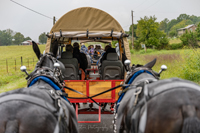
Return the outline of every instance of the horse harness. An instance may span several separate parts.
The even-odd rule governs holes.
[[[56,70],[53,70],[47,67],[43,67],[41,66],[43,61],[44,61],[44,57],[46,57],[46,56],[51,60],[52,60],[53,63],[57,63],[57,59],[50,54],[46,54],[37,62],[35,70],[26,78],[28,82],[27,81],[28,86],[29,86],[32,80],[39,76],[44,76],[49,78],[50,79],[57,85],[61,88],[63,88],[63,76],[61,70],[57,68],[54,69]]]
[[[134,124],[134,126],[131,126],[131,124],[127,124],[128,128],[129,129],[130,129],[136,133],[144,133],[146,125],[147,115],[147,101],[148,89],[145,88],[146,85],[154,82],[158,80],[159,78],[157,74],[151,69],[147,68],[137,67],[139,68],[136,68],[131,72],[127,75],[125,83],[127,84],[130,79],[131,81],[132,76],[136,73],[142,70],[144,74],[144,72],[146,72],[151,74],[156,78],[146,78],[138,81],[135,85],[131,85],[128,87],[123,89],[119,94],[120,95],[125,94],[128,90],[133,89],[134,89],[134,94],[133,94],[135,98],[134,99],[133,108],[131,108],[131,112],[127,113],[128,114],[127,119],[128,117],[127,123],[130,123],[131,120]],[[114,131],[115,133],[117,128],[116,126],[117,114],[115,110],[114,113],[115,116],[113,121],[114,125]],[[140,117],[141,109],[144,108],[144,112],[142,115],[140,119]],[[119,102],[118,104],[120,104]]]
[[[48,83],[51,87],[55,89],[56,90],[51,89],[49,90],[45,90],[50,96],[54,101],[55,105],[53,105],[46,101],[41,98],[30,95],[24,94],[16,94],[6,95],[0,98],[0,103],[16,100],[24,101],[30,103],[37,105],[45,109],[51,113],[56,117],[57,121],[56,128],[55,126],[54,133],[59,133],[59,128],[61,123],[61,119],[63,118],[66,119],[67,117],[65,110],[65,109],[61,103],[61,99],[64,98],[66,101],[67,94],[61,91],[63,90],[59,89],[62,88],[62,82],[63,82],[61,73],[59,69],[55,69],[54,72],[52,69],[45,67],[40,68],[45,56],[49,57],[55,64],[56,60],[56,59],[48,54],[47,54],[43,56],[38,63],[37,62],[36,69],[26,78],[28,81],[28,87],[32,86],[34,84],[39,80],[43,80]],[[46,88],[44,86],[40,86],[37,88],[44,89]]]

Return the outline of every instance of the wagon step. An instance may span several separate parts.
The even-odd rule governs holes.
[[[78,123],[101,123],[101,108],[99,105],[98,114],[98,121],[78,121]],[[76,111],[77,121],[78,119],[78,104],[76,104]],[[92,113],[90,112],[97,112],[95,111],[90,111],[89,115],[90,114]],[[87,111],[87,110],[86,109],[86,111]],[[89,111],[88,110],[88,112],[89,112]],[[85,114],[85,113],[84,112],[84,114]],[[86,112],[86,114],[87,114],[87,113]]]

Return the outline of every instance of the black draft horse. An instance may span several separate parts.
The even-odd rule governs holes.
[[[14,90],[0,94],[0,133],[78,133],[78,126],[74,108],[67,100],[63,95],[65,94],[60,90],[59,84],[61,84],[59,77],[60,73],[60,69],[55,70],[54,65],[55,62],[59,63],[63,72],[64,69],[64,65],[51,55],[47,54],[41,55],[39,48],[35,42],[33,42],[33,49],[37,56],[39,60],[34,71],[28,76],[28,86],[30,87]],[[58,49],[57,43],[55,40],[54,45],[53,51],[54,49],[53,55],[55,56]],[[54,89],[57,88],[57,90]]]
[[[123,132],[132,133],[200,133],[200,86],[194,83],[189,81],[176,78],[167,79],[163,80],[158,80],[160,75],[152,70],[152,68],[156,62],[155,60],[143,66],[132,66],[126,79],[126,84],[131,84],[132,86],[128,87],[121,96],[121,101],[118,100],[117,111],[115,118],[115,128],[117,133],[125,133]]]

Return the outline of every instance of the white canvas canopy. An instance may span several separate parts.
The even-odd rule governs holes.
[[[128,59],[131,59],[130,53],[129,44],[127,40],[127,36],[121,26],[112,16],[105,12],[101,10],[95,8],[89,7],[81,7],[83,8],[78,8],[71,11],[70,11],[62,16],[55,24],[52,28],[48,36],[47,43],[45,51],[49,53],[52,38],[57,38],[62,40],[77,39],[82,40],[95,39],[95,41],[100,40],[120,40],[123,42],[126,55]]]

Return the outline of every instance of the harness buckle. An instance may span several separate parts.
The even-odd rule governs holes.
[[[58,101],[58,105],[60,109],[61,107],[61,99],[59,97]]]
[[[134,94],[135,96],[134,107],[137,103],[139,94],[141,93],[142,89],[142,87],[137,87]]]

